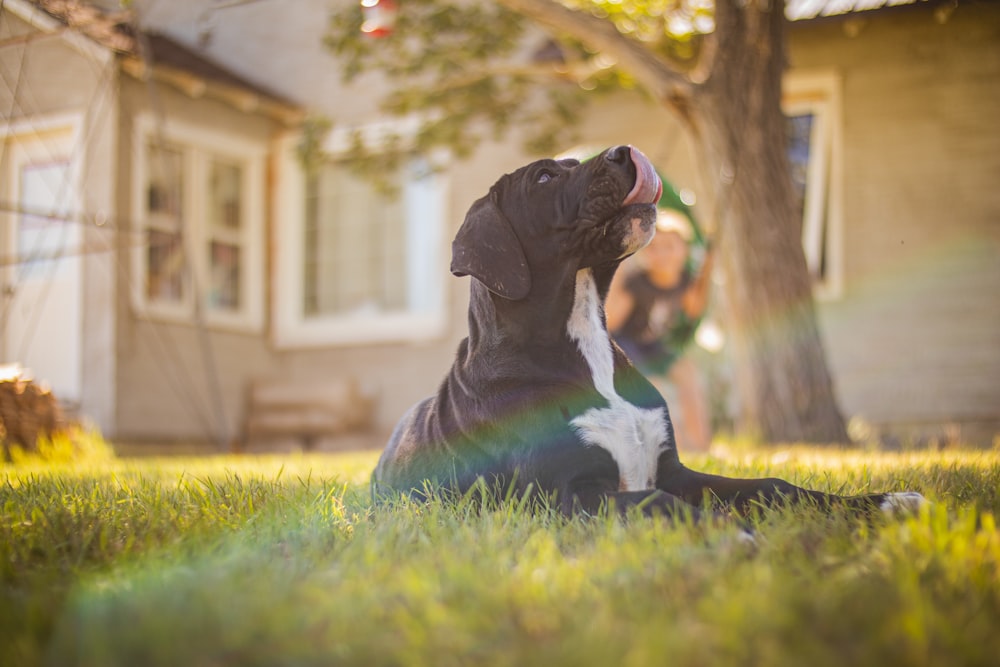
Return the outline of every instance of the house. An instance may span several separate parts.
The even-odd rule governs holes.
[[[356,136],[374,143],[395,121],[378,116],[378,81],[344,87],[337,63],[323,47],[325,1],[303,0],[292,13],[283,3],[136,3],[122,14],[116,2],[6,0],[0,11],[0,109],[5,149],[0,157],[2,282],[0,360],[28,365],[116,443],[206,443],[225,449],[248,433],[248,396],[270,396],[276,404],[297,386],[360,396],[372,410],[365,420],[376,444],[410,403],[434,390],[465,330],[467,283],[447,274],[449,242],[469,205],[501,174],[531,159],[514,141],[486,142],[468,159],[437,173],[418,159],[392,174],[401,196],[388,200],[333,158],[306,169],[310,146],[342,158]],[[939,436],[945,428],[967,441],[990,443],[1000,431],[1000,134],[1000,3],[872,2],[796,0],[788,5],[789,70],[785,82],[787,113],[799,128],[804,247],[814,272],[821,327],[843,412],[902,438]],[[694,148],[676,121],[634,94],[621,93],[590,108],[580,131],[590,145],[639,144],[675,185],[699,194],[698,213],[710,225],[713,203]],[[318,115],[335,120],[331,129],[310,120]]]
[[[788,4],[801,12],[789,29],[789,103],[817,111],[828,150],[826,275],[830,281],[829,293],[819,295],[821,325],[842,411],[888,427],[904,438],[917,433],[929,438],[943,425],[965,440],[996,444],[1000,429],[1000,187],[1000,134],[994,121],[1000,114],[1000,3],[924,2],[828,16],[814,14],[818,5],[841,10],[884,3],[803,1]]]
[[[196,55],[169,38],[135,30],[128,13],[109,13],[83,2],[26,2],[14,0],[0,10],[3,123],[2,184],[3,327],[0,333],[4,361],[19,362],[113,439],[195,439],[221,443],[233,438],[243,381],[220,370],[238,367],[249,376],[268,372],[270,360],[265,327],[265,264],[270,158],[281,132],[302,122],[302,110],[296,105]]]

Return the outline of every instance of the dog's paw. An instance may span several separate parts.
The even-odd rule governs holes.
[[[741,553],[755,553],[761,544],[761,538],[753,529],[742,527],[735,532],[728,533],[718,541],[717,546],[723,550]]]
[[[893,517],[917,514],[922,506],[930,504],[920,493],[914,492],[899,492],[897,493],[887,493],[879,507],[882,512],[887,515]]]

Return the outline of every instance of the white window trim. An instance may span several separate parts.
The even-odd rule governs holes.
[[[169,322],[192,324],[197,321],[196,298],[205,323],[211,327],[242,332],[261,332],[264,324],[263,288],[264,279],[263,264],[263,217],[266,205],[264,175],[268,146],[245,138],[170,119],[162,122],[151,114],[140,114],[134,119],[132,160],[133,168],[131,215],[136,235],[132,256],[131,300],[133,308],[138,314]],[[184,250],[192,264],[195,285],[186,276],[185,293],[180,303],[172,304],[149,300],[145,293],[148,258],[146,244],[146,189],[149,172],[148,141],[157,138],[182,146],[185,177],[182,208],[184,222],[183,233]],[[211,307],[207,298],[210,268],[208,245],[210,235],[203,212],[206,205],[206,183],[208,161],[212,156],[237,161],[243,169],[241,212],[245,217],[241,220],[244,255],[240,269],[242,306],[239,311],[233,312]]]
[[[841,76],[830,70],[803,70],[786,73],[784,80],[783,111],[789,115],[808,111],[814,115],[810,148],[815,151],[816,159],[810,160],[805,197],[802,237],[807,263],[811,270],[816,270],[822,258],[823,247],[822,228],[824,213],[826,217],[826,273],[823,280],[814,284],[814,296],[821,301],[835,300],[843,296],[844,268],[843,221],[842,92]]]
[[[276,347],[284,349],[341,346],[375,343],[418,342],[440,338],[446,331],[444,271],[437,268],[442,266],[442,246],[448,199],[448,180],[439,173],[428,177],[433,180],[424,192],[430,196],[419,208],[424,231],[418,236],[419,249],[411,242],[407,247],[411,268],[410,290],[418,289],[426,307],[422,313],[409,312],[307,317],[303,311],[304,280],[305,186],[306,176],[297,154],[300,135],[292,133],[280,141],[277,194],[273,243],[277,250],[272,313],[274,326],[273,341]],[[323,149],[334,157],[350,146],[350,137],[359,130],[364,138],[383,133],[387,125],[381,124],[357,128],[339,128],[331,132],[324,142]],[[393,129],[404,135],[412,128],[412,123],[403,123]]]

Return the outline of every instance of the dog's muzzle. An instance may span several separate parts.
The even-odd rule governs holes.
[[[663,189],[662,183],[652,164],[644,154],[633,146],[628,146],[629,156],[635,168],[636,174],[635,184],[626,196],[621,205],[626,206],[633,204],[656,204],[662,195]]]
[[[607,152],[604,158],[625,165],[629,160],[635,171],[635,180],[632,187],[626,195],[621,205],[624,219],[628,220],[628,227],[622,238],[620,259],[635,253],[649,243],[655,233],[655,206],[663,193],[663,185],[654,167],[647,157],[634,146],[620,146]]]

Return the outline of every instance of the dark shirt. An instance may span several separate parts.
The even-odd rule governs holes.
[[[697,322],[688,317],[683,308],[682,301],[683,295],[692,283],[690,272],[685,271],[680,282],[676,285],[668,288],[659,287],[652,282],[643,270],[626,276],[625,289],[633,296],[633,308],[621,326],[610,334],[643,373],[664,374],[679,356],[692,335]]]

